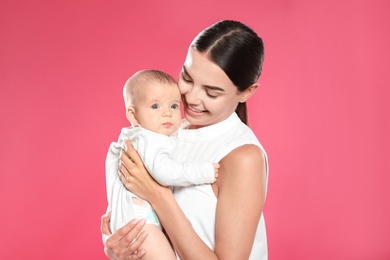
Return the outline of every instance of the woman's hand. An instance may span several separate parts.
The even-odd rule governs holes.
[[[130,140],[126,140],[125,144],[127,149],[122,151],[120,159],[121,163],[119,167],[119,172],[120,178],[123,183],[127,189],[141,198],[147,200],[153,205],[152,200],[158,196],[158,191],[168,188],[162,186],[151,177],[144,165],[142,161],[137,152],[132,145]]]
[[[103,236],[104,251],[108,258],[112,260],[135,259],[140,259],[145,255],[145,251],[139,248],[147,237],[147,232],[145,231],[141,232],[141,230],[145,224],[145,220],[140,220],[134,219],[118,230],[112,235],[109,226],[111,216],[111,212],[110,212],[102,216],[101,221],[101,232]]]

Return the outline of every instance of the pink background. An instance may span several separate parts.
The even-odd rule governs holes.
[[[36,1],[2,0],[0,4],[0,221],[0,259],[105,259],[100,233],[100,218],[106,207],[104,161],[109,144],[116,139],[121,127],[127,125],[121,93],[124,82],[135,70],[147,68],[162,69],[177,78],[190,41],[203,28],[221,19],[238,19],[249,25],[262,36],[266,47],[264,71],[260,79],[261,87],[249,103],[252,128],[267,150],[270,162],[269,192],[264,212],[267,223],[270,259],[390,259],[390,215],[389,118],[390,2],[377,0],[363,1],[356,0],[342,1],[319,0],[229,1],[206,0],[196,1],[94,1]]]

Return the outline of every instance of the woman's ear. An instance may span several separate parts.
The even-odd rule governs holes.
[[[241,97],[239,101],[240,103],[244,103],[245,102],[254,94],[256,90],[260,85],[257,81],[256,83],[254,83],[244,91],[241,93]]]
[[[128,109],[127,107],[126,116],[132,126],[138,126],[138,122],[136,118],[135,112],[135,108],[132,106],[131,105]]]

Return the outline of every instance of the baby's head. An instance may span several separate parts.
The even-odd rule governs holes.
[[[140,125],[148,130],[162,134],[169,135],[173,133],[179,128],[181,120],[181,115],[180,106],[181,96],[175,80],[169,75],[163,72],[156,70],[142,70],[137,72],[126,81],[123,92],[126,109],[126,116],[127,118],[133,126]]]

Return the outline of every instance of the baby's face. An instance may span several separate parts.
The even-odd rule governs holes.
[[[139,99],[136,103],[135,112],[138,122],[142,127],[154,132],[167,135],[171,135],[173,133],[179,128],[181,121],[181,111],[180,109],[181,95],[177,86],[173,84],[148,83],[143,89]]]

